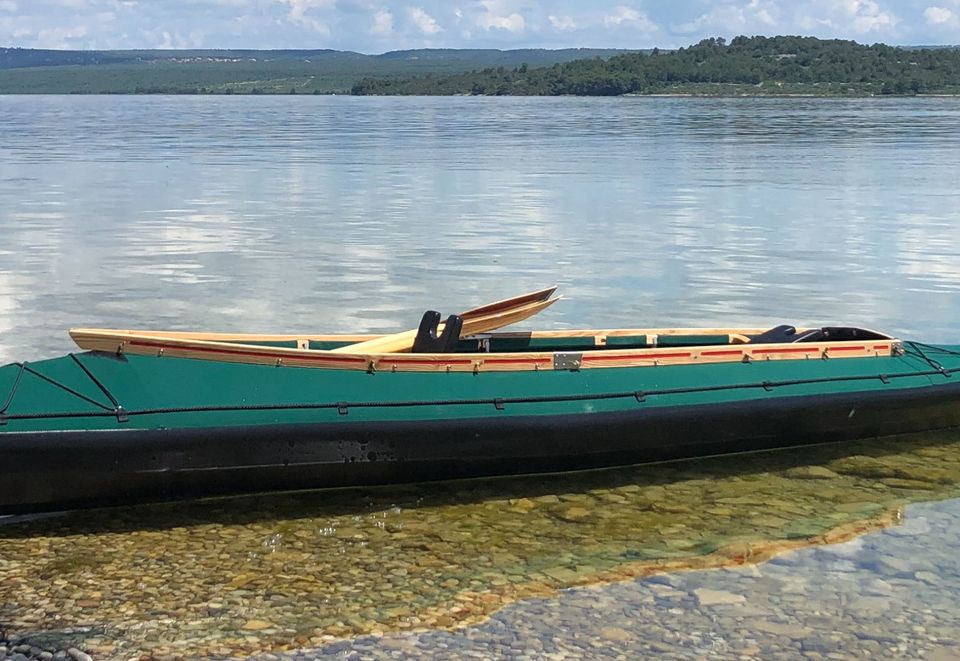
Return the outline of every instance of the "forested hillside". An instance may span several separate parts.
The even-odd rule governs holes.
[[[898,48],[879,44],[868,46],[849,41],[784,36],[768,38],[740,36],[728,43],[723,39],[706,39],[691,47],[667,52],[636,52],[603,59],[580,60],[539,68],[529,66],[488,68],[447,76],[429,76],[401,79],[364,79],[353,86],[353,94],[596,95],[649,94],[653,93],[748,94],[885,94],[960,93],[960,48]]]
[[[279,93],[346,93],[361,78],[406,78],[419,75],[447,75],[488,67],[548,66],[582,58],[608,57],[629,51],[614,49],[531,49],[509,50],[485,49],[429,49],[394,51],[378,55],[369,55],[348,51],[319,50],[160,50],[114,51],[70,51],[0,48],[0,93]]]

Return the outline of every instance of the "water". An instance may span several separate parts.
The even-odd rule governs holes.
[[[0,97],[0,362],[57,355],[71,349],[66,327],[93,326],[250,331],[383,331],[414,327],[426,307],[448,312],[556,282],[567,299],[529,324],[541,328],[694,325],[858,324],[929,342],[960,341],[960,191],[960,99],[538,99],[263,97]],[[726,619],[707,609],[696,641],[653,639],[655,627],[631,629],[619,614],[667,618],[698,604],[697,588],[730,592],[723,572],[709,572],[662,595],[642,582],[600,588],[592,603],[609,631],[571,630],[571,622],[586,620],[555,590],[630,578],[652,570],[759,561],[786,547],[830,542],[894,523],[901,504],[958,497],[958,434],[750,460],[731,459],[558,478],[231,501],[188,507],[152,507],[49,518],[0,527],[0,626],[20,635],[41,633],[114,659],[142,651],[221,656],[324,647],[333,637],[477,623],[461,636],[406,634],[393,638],[363,638],[329,653],[445,654],[454,644],[465,654],[495,655],[554,639],[545,652],[583,657],[585,640],[628,654],[783,654],[851,649],[852,643],[803,634],[784,648],[751,647],[736,623],[759,613],[777,626],[854,631],[866,621],[845,605],[874,598],[876,572],[898,599],[927,584],[930,572],[844,563],[852,582],[842,590],[822,578],[839,569],[813,552],[803,564],[803,601],[826,599],[840,607],[805,616],[753,590]],[[946,606],[930,621],[919,604],[888,639],[874,640],[879,657],[960,646],[945,633],[960,617]],[[922,531],[909,539],[918,557],[940,558],[954,546],[951,536]],[[949,500],[937,511],[938,531],[960,520],[960,500]],[[895,544],[883,547],[884,567],[896,566],[908,553]],[[935,598],[951,601],[948,580]]]
[[[30,97],[0,98],[0,361],[46,357],[71,348],[64,329],[76,325],[250,331],[375,331],[414,328],[424,308],[450,312],[546,284],[559,283],[568,300],[534,321],[537,327],[852,323],[935,342],[960,339],[960,198],[953,175],[960,170],[960,103],[955,99],[890,100],[524,99],[420,98]]]

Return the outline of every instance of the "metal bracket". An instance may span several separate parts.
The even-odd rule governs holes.
[[[891,356],[904,356],[905,352],[902,342],[895,342],[891,344]]]
[[[491,335],[487,334],[477,334],[460,339],[477,342],[477,352],[484,353],[488,353],[491,351],[490,344]]]
[[[557,352],[553,354],[553,370],[563,370],[578,371],[582,363],[582,352]]]
[[[343,415],[347,415],[349,411],[348,410],[348,406],[346,402],[338,402],[337,405],[338,414]]]
[[[127,411],[123,407],[118,405],[115,410],[116,417],[119,423],[126,423],[129,419]]]
[[[5,412],[0,412],[0,426],[5,426],[7,423],[7,416]]]

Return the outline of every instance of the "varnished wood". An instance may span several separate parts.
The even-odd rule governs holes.
[[[481,333],[485,333],[526,319],[542,311],[560,299],[556,299],[540,300],[518,304],[507,305],[500,303],[478,308],[481,312],[470,311],[462,315],[463,323],[461,337]],[[331,350],[338,353],[369,354],[398,353],[411,351],[418,330],[410,330],[338,348]],[[445,324],[441,323],[436,330],[438,334],[442,332]]]
[[[85,349],[110,352],[287,366],[377,371],[464,372],[553,370],[554,352],[416,354],[378,353],[343,353],[331,351],[262,346],[173,337],[169,335],[122,335],[110,330],[74,329],[71,333],[78,345]],[[896,338],[855,342],[831,342],[772,344],[726,344],[689,347],[657,347],[641,349],[606,349],[580,352],[580,369],[634,367],[770,360],[810,360],[890,356],[900,344]],[[707,334],[706,329],[686,329],[690,335]],[[627,334],[643,334],[638,329]],[[576,331],[577,336],[583,336],[584,331]],[[520,338],[529,335],[513,333]]]

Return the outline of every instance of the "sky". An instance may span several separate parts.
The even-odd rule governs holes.
[[[904,45],[960,44],[960,0],[503,0],[0,0],[0,46],[69,49],[187,48],[328,48],[372,53],[413,48],[563,48],[567,47],[674,48],[714,36],[797,34]]]

